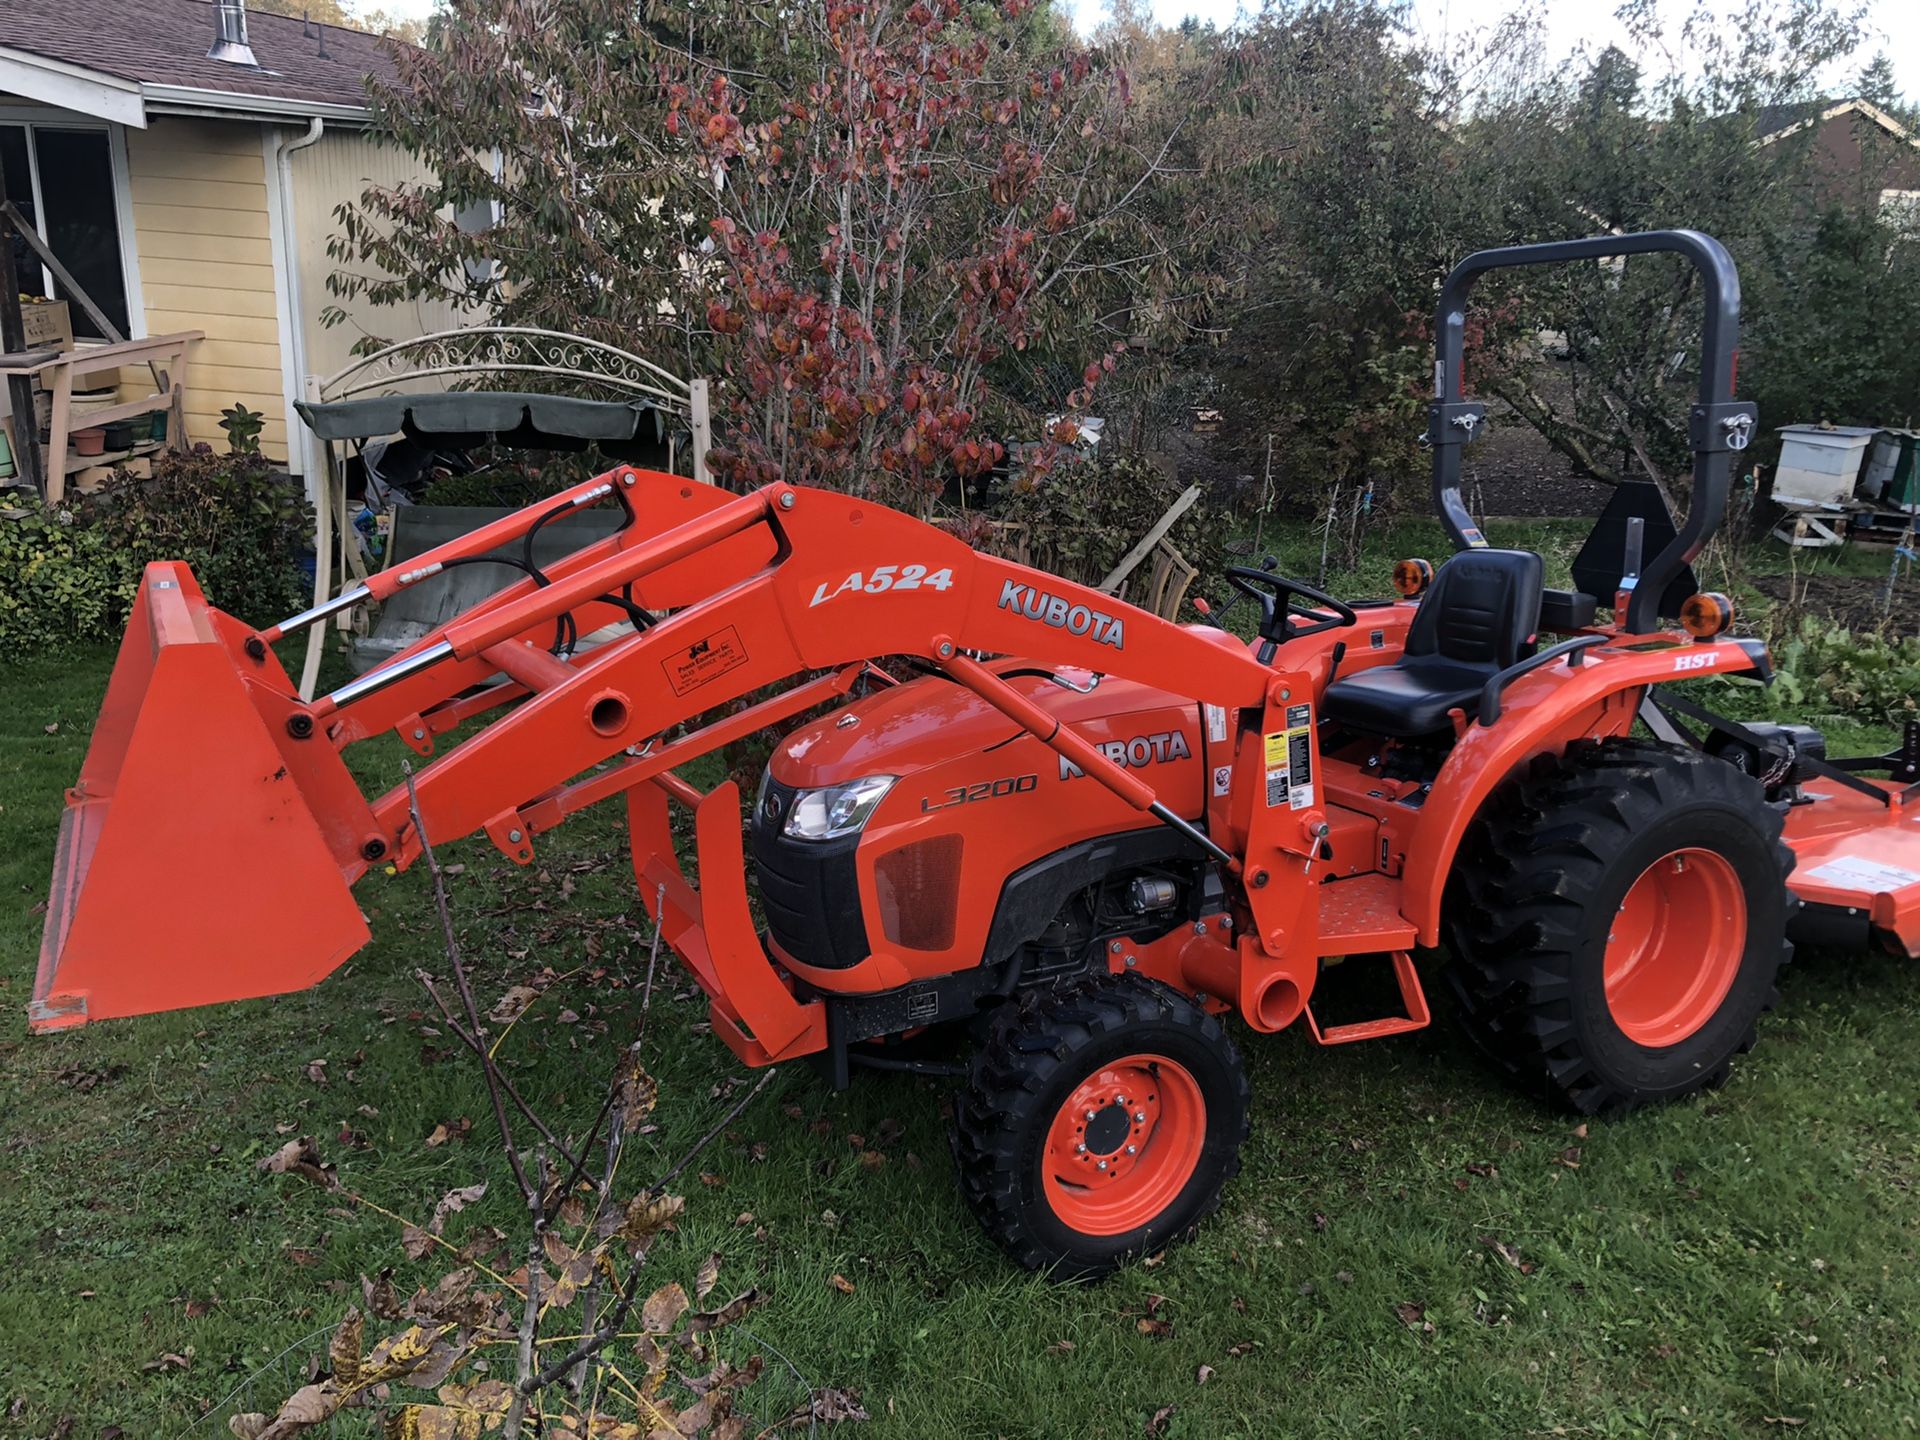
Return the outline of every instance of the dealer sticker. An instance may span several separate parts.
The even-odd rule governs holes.
[[[676,695],[684,695],[714,680],[748,661],[748,654],[734,627],[729,626],[693,643],[685,649],[677,651],[661,663],[665,676]]]

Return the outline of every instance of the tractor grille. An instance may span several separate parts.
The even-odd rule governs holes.
[[[963,841],[959,834],[946,834],[908,843],[881,855],[874,865],[877,902],[886,938],[894,945],[913,950],[945,951],[954,944]]]
[[[858,834],[827,841],[800,841],[780,833],[793,802],[795,791],[768,778],[752,817],[751,842],[765,918],[771,938],[788,955],[802,963],[823,968],[849,969],[871,953],[862,918],[855,857],[860,838]]]

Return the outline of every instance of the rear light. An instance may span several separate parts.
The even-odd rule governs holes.
[[[1392,574],[1393,587],[1402,597],[1413,598],[1423,593],[1431,583],[1434,574],[1432,565],[1424,559],[1412,558],[1401,560],[1395,564]]]
[[[1732,602],[1726,595],[1715,592],[1699,592],[1688,598],[1681,607],[1680,620],[1682,627],[1696,639],[1708,639],[1721,634],[1730,628],[1734,617]]]

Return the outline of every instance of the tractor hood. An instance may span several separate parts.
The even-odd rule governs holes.
[[[925,768],[996,747],[1025,734],[1021,727],[965,687],[941,677],[929,676],[886,688],[791,733],[776,749],[769,766],[776,782],[802,790],[838,784],[870,774],[910,775]],[[1060,679],[1076,687],[1093,686],[1087,694],[1031,672],[1027,661],[1006,661],[992,667],[1009,678],[1008,685],[1076,729],[1107,718],[1142,711],[1195,707],[1193,700],[1151,686],[1071,668],[1057,669]]]

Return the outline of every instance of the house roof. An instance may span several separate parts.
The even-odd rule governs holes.
[[[38,60],[52,74],[102,83],[108,89],[129,90],[163,106],[198,102],[210,108],[333,115],[366,110],[365,77],[392,78],[395,67],[382,37],[338,26],[307,26],[299,19],[250,10],[247,17],[250,46],[259,64],[251,68],[206,58],[215,37],[214,5],[208,0],[6,0],[0,7],[0,60],[15,63],[0,69],[0,87],[47,99],[16,80]]]
[[[1897,120],[1872,102],[1859,98],[1834,101],[1818,100],[1761,107],[1756,114],[1755,131],[1759,143],[1768,144],[1806,128],[1846,114],[1855,114],[1878,126],[1896,138],[1910,143],[1916,143],[1915,137]]]

